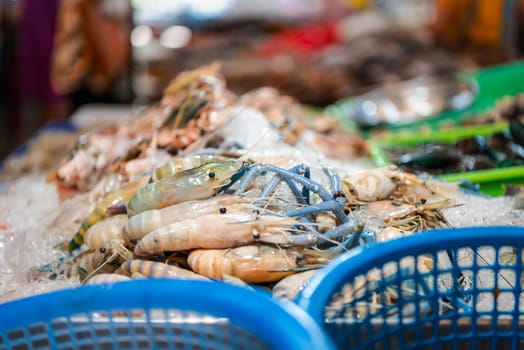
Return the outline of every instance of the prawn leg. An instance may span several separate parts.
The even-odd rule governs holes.
[[[344,195],[342,187],[342,181],[340,177],[333,170],[329,168],[323,168],[324,171],[329,178],[330,179],[331,187],[331,191],[334,198],[340,197]]]
[[[271,195],[279,184],[283,181],[282,175],[276,174],[269,182],[262,192],[261,191],[260,197],[265,198]],[[293,182],[286,178],[284,180],[295,196],[298,202],[302,204],[309,204],[308,198],[305,197],[303,192],[300,191]],[[306,168],[309,174],[309,167],[304,168],[301,164],[287,170],[290,172],[298,174],[305,172]],[[309,191],[306,191],[308,194],[309,196]]]
[[[305,216],[309,214],[314,214],[322,212],[331,211],[335,210],[336,208],[340,208],[341,204],[338,200],[331,200],[329,201],[311,205],[303,208],[286,211],[282,215],[295,217],[298,216],[298,217]]]
[[[343,242],[340,247],[345,250],[354,248],[358,243],[360,239],[364,226],[361,220],[354,220],[340,225],[326,232],[320,236],[324,241],[321,246],[334,241],[342,237],[343,238]]]
[[[278,167],[268,164],[262,164],[266,169],[282,175],[282,176],[300,184],[312,192],[318,194],[323,201],[329,201],[334,199],[332,195],[320,184],[312,180],[300,175]],[[340,222],[344,223],[348,221],[348,219],[343,210],[341,206],[332,211]]]
[[[284,169],[268,164],[257,164],[249,167],[244,177],[243,177],[234,193],[239,194],[244,192],[255,177],[262,173],[264,170],[273,172],[279,177],[284,179],[297,198],[300,198],[299,202],[303,203],[307,203],[304,197],[304,192],[312,192],[318,194],[323,201],[326,202],[333,201],[334,197],[320,184],[304,176],[305,173],[309,174],[306,166],[302,164],[289,169]],[[347,222],[348,219],[343,210],[343,204],[341,199],[339,206],[335,206],[332,211],[338,220],[343,223]],[[271,180],[270,183],[271,187],[263,191],[268,194],[274,185],[276,188],[277,180]],[[303,186],[302,192],[300,192],[294,183],[297,183]]]

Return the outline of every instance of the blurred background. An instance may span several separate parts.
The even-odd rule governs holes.
[[[446,76],[520,58],[523,45],[523,0],[263,0],[259,1],[221,0],[0,0],[0,160],[24,142],[43,125],[52,121],[65,121],[81,107],[88,104],[114,104],[126,107],[151,103],[159,99],[165,86],[178,72],[219,60],[229,88],[239,94],[261,86],[272,86],[308,105],[322,107],[351,96],[359,95],[385,83],[427,76]]]

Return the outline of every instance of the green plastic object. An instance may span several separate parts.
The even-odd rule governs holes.
[[[377,138],[369,140],[371,156],[376,166],[384,166],[392,164],[385,152],[383,148],[390,147],[408,147],[430,142],[453,143],[465,138],[472,137],[476,135],[483,136],[488,136],[504,130],[508,128],[508,123],[500,123],[496,124],[487,124],[464,127],[460,127],[443,131],[426,132],[421,134],[399,135],[397,137],[390,135],[384,138]],[[449,182],[468,181],[479,185],[480,190],[487,195],[496,196],[504,195],[505,189],[504,185],[511,184],[524,184],[524,166],[515,166],[505,168],[487,169],[456,173],[451,173],[439,175],[438,177]]]
[[[456,126],[465,120],[476,116],[492,108],[497,101],[506,96],[513,96],[524,91],[524,61],[515,61],[510,63],[491,67],[472,72],[466,72],[458,74],[457,79],[462,82],[470,84],[477,92],[474,101],[466,108],[462,110],[457,110],[447,111],[429,118],[425,118],[411,123],[399,124],[390,124],[382,128],[392,134],[410,133],[416,131],[432,131]],[[355,123],[351,118],[352,111],[354,107],[354,98],[345,99],[325,108],[326,113],[333,115],[350,129],[355,129]]]

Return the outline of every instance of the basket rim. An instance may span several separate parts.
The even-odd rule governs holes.
[[[218,317],[227,317],[235,325],[246,330],[260,339],[272,348],[301,349],[319,348],[326,349],[335,349],[334,344],[324,331],[307,313],[292,302],[273,299],[269,293],[261,290],[253,290],[217,281],[158,279],[143,279],[110,284],[88,285],[46,293],[0,304],[0,334],[6,334],[11,330],[24,328],[32,324],[48,323],[52,320],[71,315],[98,311],[129,310],[173,309],[198,312]]]

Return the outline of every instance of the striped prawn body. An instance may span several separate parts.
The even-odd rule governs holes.
[[[195,272],[210,278],[223,279],[227,276],[233,276],[242,280],[248,283],[257,283],[274,282],[294,273],[293,269],[298,268],[301,257],[299,253],[291,250],[284,250],[270,246],[260,245],[250,245],[229,249],[205,249],[195,250],[190,253],[188,257],[188,263]]]
[[[140,188],[129,201],[127,205],[127,212],[130,217],[146,210],[165,208],[170,205],[182,202],[209,198],[217,193],[219,189],[231,182],[232,177],[240,171],[247,164],[242,161],[226,161],[217,163],[206,163],[199,167],[183,171],[176,174],[146,185]]]
[[[116,270],[116,269],[123,261],[131,258],[132,253],[123,246],[119,240],[114,240],[103,243],[98,249],[84,252],[79,255],[75,260],[60,269],[50,277],[54,279],[61,275],[66,278],[70,278],[78,276],[82,282],[83,281],[95,273],[110,273]]]
[[[161,262],[157,262],[146,260],[133,259],[125,262],[115,271],[115,273],[127,276],[131,276],[138,274],[151,278],[166,278],[189,279],[207,279],[207,278],[192,271],[175,266],[166,264]]]
[[[207,163],[216,163],[228,161],[231,161],[232,159],[215,155],[193,155],[195,156],[176,157],[158,167],[152,172],[151,177],[151,181],[154,182],[167,177],[175,175],[183,171],[199,167]]]
[[[222,195],[203,200],[182,202],[160,209],[156,209],[145,211],[131,217],[125,225],[123,236],[126,241],[132,242],[142,238],[147,234],[155,230],[172,223],[188,219],[197,218],[212,214],[221,214],[253,211],[256,207],[252,203],[252,199],[243,196],[227,195]]]
[[[97,204],[95,208],[83,221],[74,237],[69,242],[67,245],[67,251],[72,252],[84,243],[84,237],[89,228],[98,222],[106,218],[107,214],[106,212],[108,208],[114,205],[126,203],[142,185],[146,183],[148,177],[143,177],[135,181],[129,183],[125,185],[118,190],[108,194],[101,202]]]
[[[120,274],[110,273],[100,273],[102,274],[95,275],[88,280],[87,280],[86,284],[90,285],[91,284],[109,284],[131,280],[131,278]]]
[[[89,248],[94,249],[98,249],[105,243],[109,241],[116,240],[123,240],[123,236],[122,234],[124,227],[128,220],[127,215],[123,214],[118,214],[120,215],[111,216],[95,224],[89,228],[85,235],[85,243]]]
[[[260,241],[274,241],[276,236],[282,236],[282,239],[276,241],[285,243],[287,236],[292,237],[284,231],[299,223],[294,218],[266,215],[260,215],[252,213],[239,212],[227,214],[212,214],[193,219],[183,220],[160,228],[144,236],[135,247],[134,253],[138,256],[145,256],[159,254],[168,251],[177,251],[202,248],[229,248]]]

